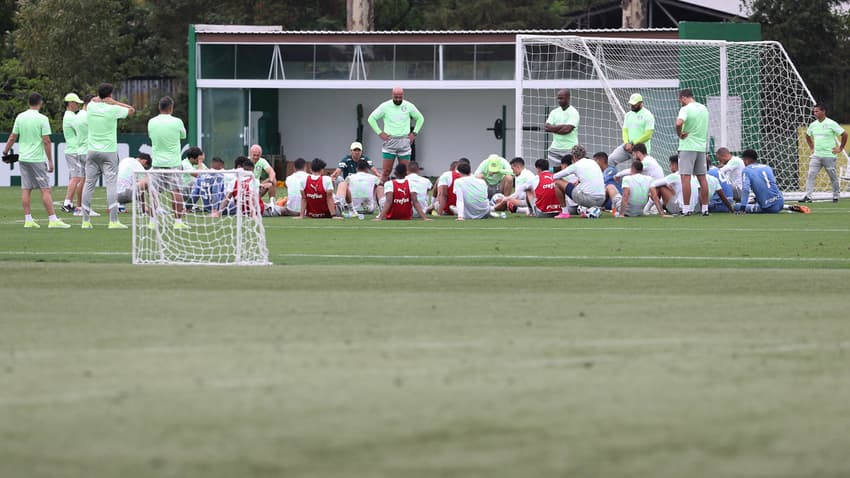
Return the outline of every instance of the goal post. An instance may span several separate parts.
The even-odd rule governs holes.
[[[623,118],[629,107],[627,100],[632,93],[641,93],[647,108],[655,115],[655,130],[651,144],[651,154],[668,168],[668,156],[676,153],[678,141],[675,131],[675,120],[679,109],[678,90],[691,88],[696,99],[708,107],[710,114],[708,150],[712,158],[719,147],[726,147],[736,153],[749,148],[755,149],[763,161],[775,170],[778,183],[784,192],[800,192],[804,187],[810,153],[804,139],[805,128],[813,119],[811,111],[815,100],[782,46],[776,42],[738,42],[699,40],[599,38],[568,36],[518,35],[516,51],[516,154],[529,159],[545,158],[551,137],[543,127],[550,111],[556,106],[556,91],[566,88],[571,92],[571,105],[577,108],[581,117],[578,129],[579,140],[590,154],[599,151],[610,153],[620,144]],[[822,177],[817,189],[826,191],[829,183]]]
[[[242,170],[201,170],[196,177],[181,170],[153,169],[137,173],[132,195],[132,264],[219,265],[270,265],[258,194],[252,172]]]

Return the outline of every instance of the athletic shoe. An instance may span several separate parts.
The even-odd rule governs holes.
[[[176,230],[187,230],[192,228],[188,225],[182,222],[175,222],[173,228]]]
[[[34,221],[25,221],[24,226],[24,228],[40,228],[40,225]]]
[[[710,216],[710,212],[709,211],[705,211],[701,213],[701,216],[707,217],[705,216]]]
[[[108,227],[108,229],[128,229],[128,226],[125,225],[118,221],[110,221]]]
[[[89,221],[83,221],[81,224],[81,228],[84,229],[93,229],[93,226],[91,222]]]
[[[839,198],[833,198],[832,201],[833,203],[837,203],[839,202]]]
[[[688,212],[680,214],[680,216],[687,217],[694,215],[693,211],[688,211]],[[676,216],[675,213],[674,216]]]
[[[798,201],[796,202],[800,203],[804,203],[809,202],[809,203],[813,202],[811,198],[807,196],[805,196]]]
[[[62,210],[67,213],[73,213],[75,210],[72,204],[63,204],[61,207]]]
[[[553,217],[556,219],[569,219],[571,216],[569,212],[563,212]]]
[[[73,216],[78,216],[76,217],[82,216],[82,209],[80,208],[75,208],[73,212]]]
[[[66,229],[71,227],[69,224],[65,223],[60,219],[58,219],[53,221],[49,221],[48,226],[48,228],[53,228]]]
[[[100,216],[100,214],[93,210],[91,210],[89,215],[92,217],[96,217]]]

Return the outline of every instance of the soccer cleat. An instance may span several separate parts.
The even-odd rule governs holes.
[[[62,211],[63,211],[67,213],[73,213],[75,210],[72,204],[65,204],[61,207]]]
[[[571,216],[569,212],[563,212],[553,217],[556,219],[569,219]]]
[[[808,214],[811,212],[809,207],[797,204],[793,205],[790,205],[788,208],[789,211],[802,213],[804,214]]]
[[[24,228],[40,228],[41,226],[37,223],[34,221],[25,221],[24,226]]]
[[[110,221],[108,227],[108,229],[128,229],[128,226],[125,225],[118,221]]]
[[[175,222],[173,228],[176,230],[187,230],[192,228],[188,225],[182,222]]]
[[[805,196],[798,201],[796,202],[800,203],[804,203],[809,202],[809,203],[813,202],[811,198],[807,196]]]
[[[56,219],[58,220],[49,221],[48,226],[48,228],[53,228],[66,229],[71,227],[70,225],[64,222],[60,219]]]
[[[686,212],[679,215],[681,216],[686,217],[689,217],[693,215],[693,212],[691,211]]]
[[[706,217],[706,216],[710,216],[710,212],[709,211],[705,211],[701,213],[701,216]]]
[[[84,229],[93,229],[93,226],[91,222],[89,221],[83,221],[81,224],[81,228]]]
[[[832,201],[833,203],[837,203],[839,202],[839,198],[833,198]]]

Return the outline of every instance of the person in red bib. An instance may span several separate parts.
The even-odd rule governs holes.
[[[317,158],[312,161],[310,166],[311,174],[306,177],[302,186],[301,194],[302,198],[300,215],[296,218],[328,218],[341,219],[336,213],[336,208],[333,196],[333,180],[328,176],[322,174],[327,164],[322,160]]]
[[[462,162],[469,164],[468,158],[461,158],[451,163],[449,171],[443,172],[437,181],[436,196],[437,209],[439,215],[456,215],[455,210],[457,199],[454,189],[454,182],[461,176],[456,169],[458,164]]]
[[[385,194],[384,203],[380,214],[375,220],[379,221],[384,219],[397,220],[412,220],[414,208],[421,218],[426,221],[430,221],[418,200],[416,192],[411,189],[409,182],[405,177],[407,174],[407,165],[400,162],[396,166],[394,172],[398,179],[387,181],[384,187]]]
[[[549,162],[544,159],[540,159],[535,162],[535,167],[537,171],[537,177],[528,183],[526,191],[528,203],[534,205],[534,212],[537,217],[555,217],[560,213],[565,204],[564,194],[556,185],[552,174],[549,170]]]

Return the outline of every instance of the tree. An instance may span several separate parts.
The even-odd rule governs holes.
[[[846,54],[850,41],[850,26],[847,15],[839,14],[837,8],[843,0],[811,0],[804,2],[793,0],[745,0],[745,4],[752,12],[750,19],[761,24],[764,39],[779,41],[783,45],[818,102],[824,102],[830,106],[831,116],[845,122],[850,121],[850,97],[847,84],[843,80],[850,71],[850,66]]]

